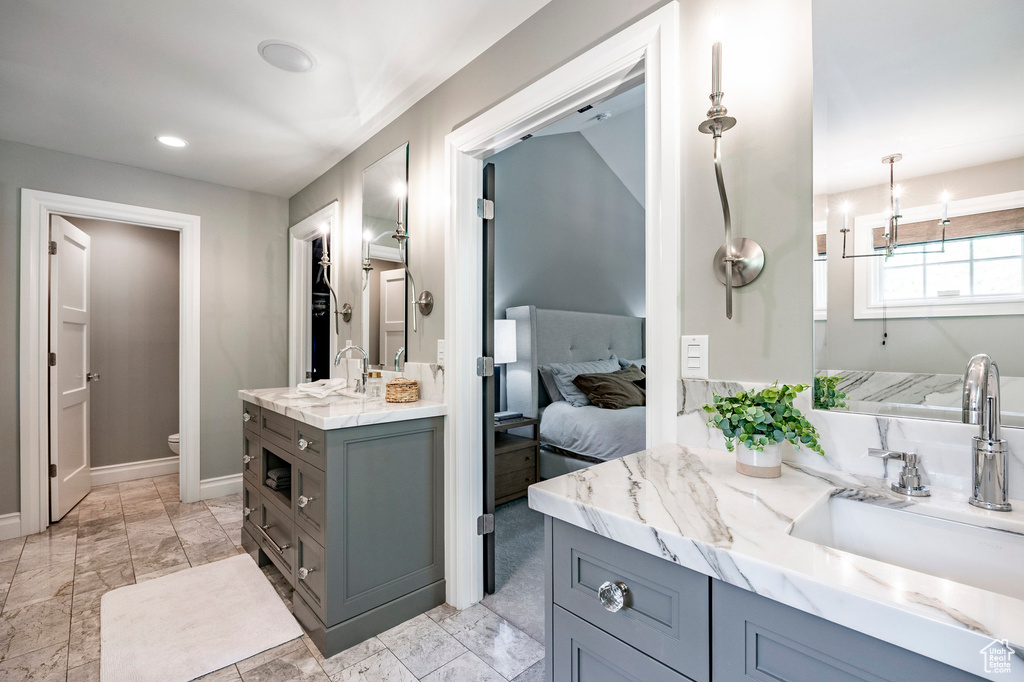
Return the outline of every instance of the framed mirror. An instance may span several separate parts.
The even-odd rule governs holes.
[[[362,347],[367,351],[371,365],[393,369],[398,355],[404,364],[404,350],[407,344],[408,302],[408,207],[407,194],[408,172],[408,142],[365,169],[363,173],[361,270],[362,274]]]
[[[985,0],[977,4],[946,0],[868,1],[812,0],[814,60],[814,239],[808,256],[814,259],[814,359],[817,408],[961,421],[962,372],[973,355],[987,352],[998,365],[1002,379],[1002,416],[1005,425],[1024,427],[1024,145],[1024,4],[1018,0]]]

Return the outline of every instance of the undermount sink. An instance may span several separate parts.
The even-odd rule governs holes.
[[[818,501],[795,520],[788,531],[792,536],[839,550],[1024,600],[1024,582],[1021,578],[1021,568],[1024,564],[1024,533],[972,525],[985,517],[977,514],[943,511],[943,515],[961,519],[940,518],[914,511],[915,504],[901,509],[890,506],[894,501],[888,498],[864,501],[836,495]]]

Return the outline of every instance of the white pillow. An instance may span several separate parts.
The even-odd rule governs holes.
[[[620,360],[613,354],[609,359],[605,360],[570,363],[551,363],[550,368],[556,384],[565,401],[577,408],[591,404],[589,398],[573,384],[573,380],[580,374],[592,374],[611,373],[620,369]]]

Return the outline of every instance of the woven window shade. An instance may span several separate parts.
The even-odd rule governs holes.
[[[1006,210],[990,212],[952,218],[950,224],[946,226],[946,240],[954,240],[1024,231],[1024,207]],[[902,246],[940,241],[942,237],[942,226],[936,221],[899,224],[898,229],[898,245]],[[873,248],[877,249],[885,247],[885,227],[872,228]]]

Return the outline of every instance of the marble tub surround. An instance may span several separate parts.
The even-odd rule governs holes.
[[[328,430],[358,426],[396,422],[446,415],[446,406],[442,403],[422,399],[414,403],[389,403],[368,401],[362,394],[350,394],[320,399],[296,393],[294,388],[285,388],[242,390],[238,392],[239,398],[256,404],[265,409],[273,411],[322,430]]]
[[[955,422],[812,409],[811,390],[798,395],[795,404],[819,431],[824,457],[802,448],[783,456],[786,460],[814,467],[833,468],[860,475],[881,476],[883,472],[882,460],[868,456],[868,448],[881,448],[918,453],[921,457],[921,468],[925,484],[965,492],[971,487],[971,439],[978,434],[978,427]],[[743,390],[764,388],[765,383],[682,380],[680,386],[677,443],[725,451],[725,443],[720,431],[708,428],[701,405],[712,401],[712,393],[730,394]],[[1024,428],[1003,428],[1002,435],[1009,445],[1008,465],[1009,495],[1011,499],[1024,500]],[[896,465],[890,464],[890,480],[896,475]]]
[[[751,479],[735,472],[733,455],[705,448],[665,445],[530,486],[530,507],[558,519],[825,619],[984,677],[979,650],[996,637],[1024,645],[1024,601],[797,539],[787,533],[794,519],[825,497],[842,495],[882,505],[926,510],[930,515],[967,514],[984,526],[989,519],[1003,528],[1024,533],[1024,509],[999,515],[970,508],[963,493],[939,490],[933,497],[914,503],[889,491],[888,482],[877,478],[786,462],[782,478],[770,480]],[[1024,679],[1024,647],[1015,647],[1021,660],[1010,675],[994,675],[991,679]]]

